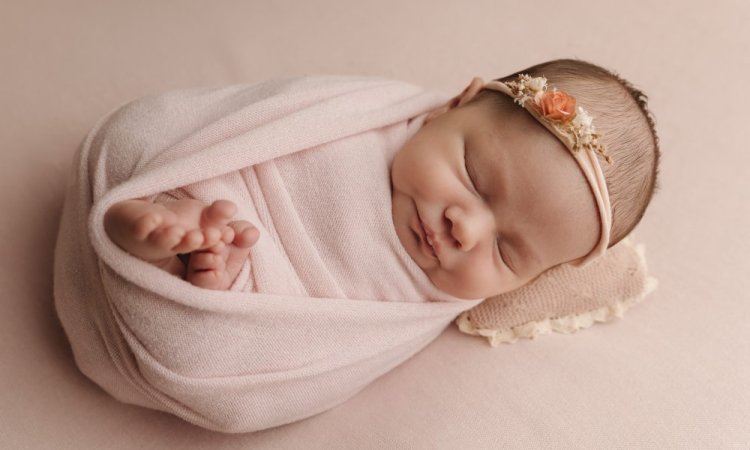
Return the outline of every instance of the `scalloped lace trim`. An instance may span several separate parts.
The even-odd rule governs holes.
[[[486,337],[492,347],[496,347],[503,343],[514,343],[520,338],[534,339],[537,335],[548,334],[553,331],[568,334],[574,333],[581,329],[589,328],[596,322],[608,322],[615,317],[622,318],[626,310],[644,300],[644,298],[656,289],[658,285],[658,280],[652,276],[646,275],[644,292],[632,298],[618,301],[611,305],[594,310],[579,314],[573,314],[559,318],[530,322],[508,329],[483,329],[475,328],[469,319],[469,311],[464,312],[455,320],[459,328],[464,333]],[[641,260],[645,271],[647,271],[645,257],[645,244],[636,244],[635,249]]]

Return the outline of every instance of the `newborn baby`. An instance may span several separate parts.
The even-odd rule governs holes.
[[[422,127],[395,155],[390,170],[393,224],[400,243],[438,289],[460,298],[486,298],[519,288],[558,264],[587,262],[624,238],[639,222],[655,190],[659,158],[658,141],[644,95],[620,77],[600,67],[578,60],[556,60],[538,65],[487,84],[477,77],[458,95],[426,116]],[[258,229],[248,221],[232,220],[238,207],[226,199],[207,204],[191,198],[156,204],[143,197],[117,203],[106,212],[104,226],[112,241],[128,252],[194,284],[208,289],[228,289],[260,235]],[[611,163],[584,165],[549,124],[577,124],[593,131],[591,118],[597,133],[587,135],[598,147],[600,158]],[[520,101],[539,104],[545,120],[535,117]],[[503,88],[497,81],[522,90]]]

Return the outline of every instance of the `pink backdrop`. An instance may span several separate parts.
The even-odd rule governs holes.
[[[218,1],[4,1],[0,15],[0,89],[2,152],[0,180],[2,254],[0,318],[0,448],[280,448],[426,449],[523,447],[750,448],[750,293],[750,241],[745,234],[750,228],[750,154],[741,134],[747,131],[750,3],[718,0],[700,8],[678,1],[587,2],[431,1]],[[429,347],[340,407],[302,422],[250,435],[224,435],[199,429],[169,415],[119,403],[78,372],[52,304],[52,254],[64,187],[75,149],[96,119],[123,101],[168,89],[256,81],[274,77],[317,73],[378,75],[401,79],[456,94],[475,76],[495,78],[548,59],[580,57],[616,71],[649,94],[663,148],[661,188],[633,239],[645,243],[650,272],[659,280],[659,289],[620,320],[571,335],[555,334],[492,349],[480,338],[463,335],[453,326]]]

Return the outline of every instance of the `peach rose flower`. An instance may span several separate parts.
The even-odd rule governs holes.
[[[543,94],[539,100],[539,105],[541,109],[542,116],[550,120],[555,120],[565,123],[573,119],[576,115],[576,102],[575,98],[562,91],[555,90],[551,92],[548,91]]]

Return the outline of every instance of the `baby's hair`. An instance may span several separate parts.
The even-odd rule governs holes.
[[[503,82],[515,81],[518,74],[525,73],[533,77],[544,76],[551,87],[556,87],[575,97],[578,105],[582,106],[593,118],[593,124],[607,152],[614,160],[610,166],[600,158],[600,164],[605,175],[612,208],[612,228],[608,247],[612,247],[629,234],[641,220],[654,194],[660,187],[657,181],[660,157],[659,141],[655,128],[655,120],[648,108],[646,95],[617,74],[594,64],[578,59],[558,59],[536,65],[499,79]],[[469,103],[489,101],[500,112],[525,111],[508,96],[495,90],[484,89]]]

